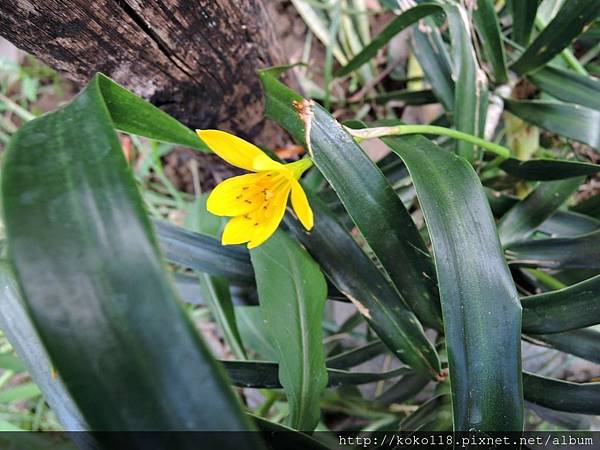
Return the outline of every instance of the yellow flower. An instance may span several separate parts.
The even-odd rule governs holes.
[[[291,204],[298,218],[304,227],[309,231],[313,226],[313,214],[304,191],[297,179],[313,164],[308,157],[289,164],[282,164],[273,160],[257,147],[236,136],[217,130],[196,130],[198,135],[211,150],[230,164],[255,173],[232,177],[222,182],[214,188],[207,201],[207,210],[215,215],[233,217],[226,225],[222,237],[222,245],[248,243],[247,248],[254,248],[265,242],[276,230],[284,215],[288,198],[291,192]]]

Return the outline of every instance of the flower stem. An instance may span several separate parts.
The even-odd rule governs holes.
[[[355,129],[345,128],[349,133],[360,141],[364,140],[389,136],[396,136],[414,134],[429,134],[447,136],[456,139],[465,141],[481,147],[504,158],[508,158],[512,155],[509,149],[481,138],[456,130],[443,127],[430,125],[396,125],[398,126],[368,128],[364,129]]]

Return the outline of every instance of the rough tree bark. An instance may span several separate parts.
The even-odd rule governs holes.
[[[260,0],[0,0],[0,35],[83,86],[96,71],[104,73],[174,116],[189,126],[199,128],[218,127],[272,146],[278,135],[262,119],[263,104],[261,87],[256,74],[257,69],[283,62],[271,24]]]

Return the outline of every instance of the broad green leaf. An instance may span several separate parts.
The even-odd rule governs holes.
[[[571,160],[549,159],[538,159],[523,161],[513,158],[509,158],[500,165],[501,169],[513,176],[531,181],[550,181],[563,179],[586,175],[592,175],[600,171],[600,165]]]
[[[552,21],[547,25],[520,57],[510,68],[520,74],[525,74],[545,65],[572,42],[600,13],[600,3],[596,0],[567,0]]]
[[[240,247],[222,246],[219,241],[211,237],[192,232],[164,221],[155,220],[154,224],[161,249],[166,259],[172,263],[216,276],[221,276],[233,281],[252,283],[254,279],[247,249]]]
[[[541,100],[521,101],[505,99],[505,105],[507,110],[528,122],[562,136],[586,143],[600,152],[600,130],[598,126],[600,122],[600,111],[573,104],[568,104]]]
[[[600,332],[591,328],[578,329],[562,333],[550,334],[540,334],[528,335],[535,341],[539,341],[560,351],[565,352],[596,363],[600,365],[600,353],[597,351],[600,346]]]
[[[529,267],[536,267],[552,269],[600,269],[600,230],[580,236],[572,237],[541,239],[518,242],[506,247],[509,263]]]
[[[308,234],[294,221],[285,220],[291,230],[320,264],[330,280],[352,301],[371,327],[395,356],[405,363],[432,379],[437,377],[441,369],[435,349],[427,339],[421,326],[414,314],[402,301],[400,296],[393,284],[389,282],[373,262],[319,200],[313,194],[309,198],[315,217],[315,228]]]
[[[245,430],[251,428],[226,380],[222,368],[215,362],[177,300],[165,274],[155,238],[134,181],[123,154],[96,77],[73,101],[56,111],[25,124],[12,139],[7,150],[2,185],[5,224],[11,259],[28,311],[58,373],[90,427],[96,430]],[[255,438],[240,440],[233,435],[222,435],[219,444],[251,449],[261,448]],[[123,436],[123,444],[133,438]],[[179,448],[190,448],[184,442]]]
[[[498,231],[502,244],[506,245],[526,239],[568,199],[577,189],[584,180],[581,176],[564,180],[542,182],[522,201],[513,206],[502,218],[498,225]]]
[[[528,46],[535,19],[538,6],[540,0],[514,0],[510,2],[512,9],[513,26],[512,31],[512,37],[515,42],[523,46]]]
[[[125,132],[150,138],[155,140],[173,143],[181,145],[204,152],[211,152],[197,136],[194,132],[172,117],[129,91],[102,74],[97,74],[93,81],[97,84],[105,106],[115,129]]]
[[[305,103],[304,119],[310,122],[309,128],[311,145],[307,146],[315,164],[333,188],[350,216],[381,263],[409,307],[416,313],[420,320],[429,325],[439,324],[439,305],[431,261],[424,243],[405,207],[381,172],[364,151],[339,124],[321,106]],[[305,144],[305,133],[304,124],[293,104],[299,105],[298,95],[286,87],[267,72],[262,72],[262,78],[265,88],[267,116],[279,123],[300,143]],[[354,181],[361,180],[361,184]]]
[[[320,415],[320,396],[327,383],[324,349],[322,341],[322,316],[327,293],[326,281],[318,266],[305,251],[282,231],[278,231],[264,244],[251,251],[251,258],[255,273],[260,302],[260,307],[268,334],[276,346],[279,366],[279,379],[285,390],[290,406],[290,423],[293,428],[312,431],[318,423]]]
[[[383,47],[400,32],[424,17],[440,11],[440,5],[433,3],[422,3],[403,12],[392,20],[365,48],[335,74],[339,77],[346,75],[360,67],[376,56],[378,50]]]
[[[524,395],[526,400],[535,404],[552,409],[574,413],[594,415],[600,415],[600,383],[576,383],[545,377],[524,372],[523,375],[523,383]]]
[[[444,150],[421,136],[386,138],[382,140],[404,161],[412,178],[431,238],[441,299],[453,401],[454,427],[456,431],[478,430],[483,431],[520,430],[522,426],[522,401],[520,356],[521,308],[514,283],[504,260],[491,211],[476,173],[465,160]]]
[[[20,297],[17,284],[7,262],[3,261],[0,264],[0,301],[2,305],[0,309],[0,327],[3,331],[25,364],[30,375],[43,392],[44,398],[64,428],[73,431],[85,431],[89,429],[79,409],[66,389],[62,379],[53,375],[53,368],[47,353],[40,339]]]
[[[481,39],[482,46],[486,56],[492,67],[494,76],[496,83],[504,83],[508,81],[508,75],[506,65],[506,58],[501,31],[497,15],[494,8],[494,0],[478,0],[474,9],[473,14],[476,29]]]
[[[583,75],[557,67],[548,66],[530,74],[527,78],[545,92],[562,101],[573,103],[597,110],[600,110],[600,79]]]
[[[233,384],[237,386],[248,388],[280,389],[282,385],[278,375],[279,368],[277,362],[263,361],[240,361],[228,360],[222,362]],[[326,381],[327,386],[332,387],[359,385],[395,378],[403,375],[409,370],[405,368],[401,368],[382,372],[353,372],[337,369],[326,369],[327,376]]]
[[[445,111],[450,112],[454,111],[454,97],[455,85],[452,75],[452,69],[450,57],[446,49],[445,44],[437,27],[434,20],[430,18],[426,18],[422,22],[426,27],[413,26],[412,32],[413,52],[422,68],[424,73],[432,88],[432,90],[444,107]]]
[[[521,301],[523,308],[523,331],[527,333],[538,334],[558,333],[599,324],[600,320],[600,275],[559,290],[525,297]]]

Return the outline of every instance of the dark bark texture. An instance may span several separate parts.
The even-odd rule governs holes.
[[[104,73],[137,94],[149,100],[190,127],[199,128],[218,127],[264,144],[277,145],[282,137],[263,121],[263,98],[256,70],[283,62],[271,24],[260,0],[0,0],[0,35],[81,85],[85,84],[96,72]]]

